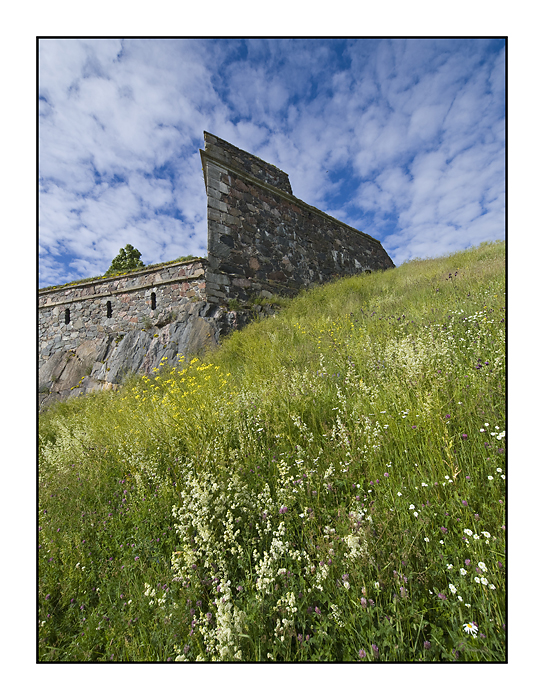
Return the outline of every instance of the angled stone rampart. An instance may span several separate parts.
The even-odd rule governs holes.
[[[208,234],[208,267],[206,273],[206,292],[210,300],[220,304],[235,297],[244,303],[255,297],[269,297],[274,294],[294,296],[301,289],[323,283],[339,277],[395,267],[379,241],[311,206],[293,196],[288,175],[277,168],[205,132],[205,150],[200,150],[207,194]]]

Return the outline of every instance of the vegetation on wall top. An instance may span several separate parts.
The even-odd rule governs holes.
[[[109,268],[106,273],[107,274],[114,272],[121,272],[125,273],[129,271],[136,270],[145,267],[141,259],[141,252],[134,248],[131,244],[127,244],[125,248],[121,248],[118,255],[113,260]]]
[[[187,262],[200,259],[205,259],[206,256],[197,257],[197,256],[187,255],[189,256],[181,256],[173,260],[141,266],[128,269],[116,269],[112,270],[111,266],[104,275],[79,279],[59,285],[53,285],[46,287],[40,288],[39,292],[65,288],[70,286],[121,276],[136,272],[141,272],[150,271],[170,264]]]

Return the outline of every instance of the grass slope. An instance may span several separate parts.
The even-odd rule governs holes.
[[[382,273],[346,279],[299,295],[275,318],[257,322],[230,337],[216,353],[134,380],[117,393],[107,392],[61,403],[40,417],[39,516],[39,660],[444,661],[505,661],[505,560],[504,243],[497,242],[438,259],[414,261]]]

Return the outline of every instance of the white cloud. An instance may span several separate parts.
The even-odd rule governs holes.
[[[504,49],[486,40],[216,40],[90,40],[42,40],[40,54],[40,133],[41,285],[70,280],[76,271],[105,270],[120,247],[132,242],[147,262],[206,252],[206,201],[198,149],[203,147],[202,131],[209,131],[273,163],[289,174],[294,195],[379,238],[397,262],[428,249],[426,256],[476,243],[486,234],[495,239],[504,235]]]

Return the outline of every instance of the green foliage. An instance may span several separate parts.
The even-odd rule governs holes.
[[[118,255],[113,260],[106,274],[110,274],[114,272],[121,272],[134,270],[145,267],[143,263],[140,259],[142,254],[130,244],[126,244],[125,249],[121,248]]]
[[[128,271],[124,269],[120,270],[112,269],[111,266],[105,275],[79,279],[60,285],[53,285],[42,288],[39,291],[59,289],[87,282],[103,279],[110,276],[116,276]],[[142,264],[137,266],[135,269],[140,269],[144,268],[147,270],[151,270],[175,263],[196,260],[195,256],[179,256],[177,259],[149,265],[146,266]],[[130,272],[133,268],[127,270]]]
[[[383,273],[346,279],[299,295],[275,318],[258,321],[228,338],[217,352],[187,363],[181,356],[175,367],[164,365],[150,377],[132,378],[120,392],[91,395],[60,404],[40,415],[39,564],[39,659],[63,661],[107,660],[382,661],[505,661],[505,575],[504,244],[498,242],[434,260],[414,261]]]

